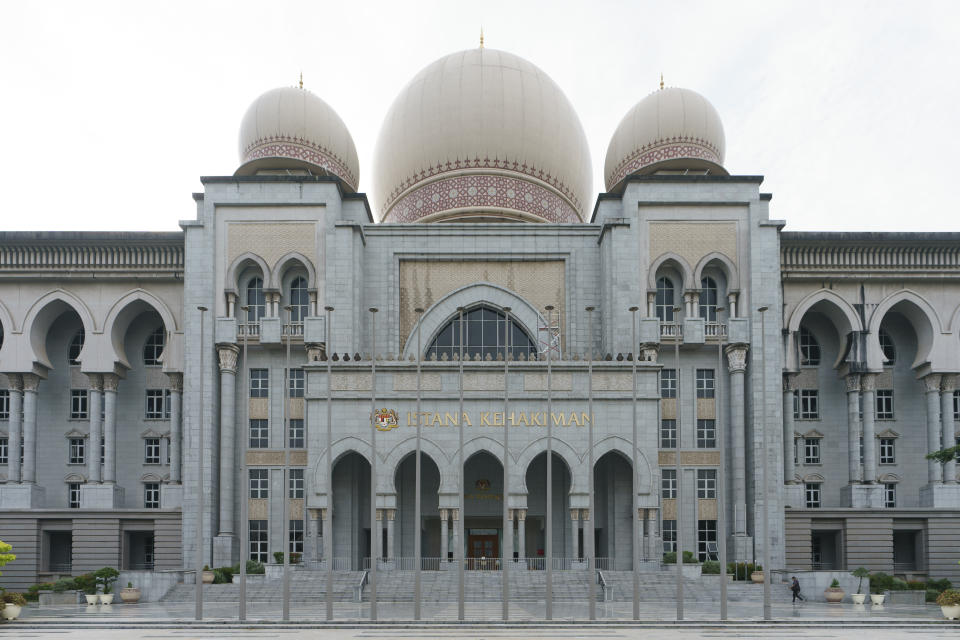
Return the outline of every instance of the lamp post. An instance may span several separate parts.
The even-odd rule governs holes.
[[[204,548],[203,525],[204,493],[205,484],[203,478],[204,435],[204,380],[205,376],[204,365],[205,342],[204,327],[205,312],[209,309],[203,305],[196,308],[200,311],[200,359],[198,427],[198,482],[197,489],[198,503],[197,520],[195,592],[195,620],[202,620],[203,612],[203,604],[202,581]]]
[[[327,451],[326,470],[327,490],[326,503],[327,517],[324,525],[324,554],[326,562],[326,591],[325,595],[326,615],[326,621],[333,620],[333,602],[332,598],[333,586],[333,539],[332,534],[333,526],[333,496],[332,407],[332,357],[331,342],[332,314],[334,307],[328,305],[324,307],[326,312],[325,341],[324,349],[326,361],[327,386],[326,409],[326,437]]]
[[[371,412],[370,416],[371,434],[371,450],[370,463],[371,469],[370,484],[370,525],[371,531],[370,554],[370,617],[372,621],[377,621],[377,564],[379,556],[379,550],[382,545],[382,531],[377,521],[376,488],[376,460],[377,456],[376,447],[376,340],[375,321],[378,308],[370,306],[371,320]]]
[[[638,306],[632,306],[628,309],[631,313],[632,322],[631,359],[632,403],[632,481],[631,485],[632,493],[631,505],[633,521],[632,529],[633,533],[632,543],[633,555],[632,561],[633,597],[633,620],[639,620],[639,593],[640,589],[639,574],[639,566],[640,556],[639,549],[643,524],[639,517],[639,510],[638,491],[639,487],[637,465],[639,458],[638,437],[637,402],[637,359],[639,352],[637,341],[637,316]]]
[[[283,434],[283,507],[284,541],[285,550],[284,555],[282,594],[282,617],[283,621],[289,621],[290,609],[290,557],[292,550],[290,535],[289,503],[290,485],[289,460],[290,456],[290,421],[289,417],[290,391],[292,376],[290,371],[291,341],[290,330],[285,337],[286,350],[282,396]],[[292,328],[292,305],[284,305],[284,309],[287,313],[287,326]]]
[[[417,315],[417,368],[416,413],[417,418],[416,431],[415,476],[414,542],[415,560],[415,586],[414,619],[418,621],[421,619],[421,561],[421,471],[421,420],[422,370],[422,355],[421,328],[424,309],[419,307],[414,310]]]
[[[720,582],[721,597],[720,608],[720,620],[727,620],[728,593],[726,577],[727,573],[726,562],[726,542],[725,483],[725,458],[726,454],[725,437],[722,427],[722,421],[723,411],[720,392],[723,376],[722,372],[723,368],[722,360],[724,333],[719,324],[719,315],[726,308],[716,307],[718,327],[717,338],[717,365],[715,399],[716,435],[720,452],[717,488],[718,520],[717,524],[719,557],[721,577]]]
[[[249,520],[248,511],[249,489],[249,474],[247,468],[246,451],[249,446],[249,384],[248,341],[249,333],[245,327],[243,334],[243,356],[242,360],[243,374],[244,431],[248,436],[240,442],[246,441],[247,445],[241,445],[240,468],[243,489],[241,495],[240,515],[241,519],[240,559],[239,604],[239,621],[246,621],[246,562],[249,556]],[[245,317],[249,311],[249,305],[239,307]]]
[[[678,331],[674,337],[675,350],[676,384],[676,405],[675,472],[675,533],[676,555],[676,614],[677,620],[683,620],[684,614],[684,597],[682,569],[683,565],[682,534],[682,514],[681,451],[682,433],[681,370],[679,355],[680,336]],[[678,305],[672,308],[675,320],[682,309]]]
[[[771,585],[770,578],[771,572],[769,542],[769,516],[768,501],[769,489],[767,485],[768,475],[768,459],[766,447],[767,435],[766,431],[767,399],[767,374],[765,364],[765,313],[768,309],[767,305],[758,308],[761,320],[760,350],[761,354],[761,383],[762,389],[760,443],[762,462],[761,490],[763,510],[762,518],[763,526],[763,614],[765,620],[771,620]]]
[[[552,368],[552,338],[549,330],[550,316],[555,306],[546,305],[548,334],[547,351],[547,448],[546,481],[546,521],[545,530],[546,540],[545,544],[546,558],[546,620],[552,620],[553,614],[553,599],[552,588],[553,584],[552,505]]]

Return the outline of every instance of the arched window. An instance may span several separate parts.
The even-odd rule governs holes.
[[[506,322],[505,314],[489,307],[481,306],[469,310],[464,313],[464,354],[472,358],[478,354],[484,359],[488,353],[494,358],[499,354],[505,354]],[[459,317],[453,317],[440,331],[427,350],[426,356],[435,355],[438,360],[445,354],[452,359],[454,354],[459,354],[460,346],[460,328]],[[511,316],[510,323],[510,351],[516,359],[522,354],[529,358],[537,354],[536,344],[521,326]]]
[[[259,277],[254,277],[248,281],[246,289],[246,304],[249,308],[247,312],[247,322],[256,323],[265,315],[265,298],[263,288],[263,280]]]
[[[148,337],[143,350],[143,360],[145,365],[161,365],[160,358],[165,346],[165,333],[164,329],[161,325],[153,331]]]
[[[891,337],[887,331],[883,329],[879,329],[879,340],[880,346],[886,360],[885,364],[892,365],[896,362],[896,351],[894,343]]]
[[[655,304],[657,317],[662,322],[674,322],[674,290],[672,282],[667,277],[660,277],[656,282],[657,286]]]
[[[815,336],[805,326],[801,326],[799,331],[800,365],[816,365],[820,364],[821,354],[820,346]]]
[[[309,301],[309,295],[307,289],[307,282],[304,277],[298,276],[290,283],[289,299],[291,308],[290,317],[290,322],[303,322],[304,318],[308,315]]]
[[[73,337],[70,343],[68,351],[68,359],[70,365],[80,365],[78,358],[83,348],[85,339],[85,333],[83,328],[82,327]]]
[[[718,290],[716,282],[712,277],[705,277],[701,279],[701,290],[699,296],[699,316],[709,322],[714,323],[718,321],[717,313],[718,301]]]

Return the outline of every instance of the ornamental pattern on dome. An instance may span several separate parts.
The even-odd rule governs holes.
[[[552,190],[520,178],[504,175],[462,175],[439,179],[414,189],[399,199],[384,217],[383,222],[412,223],[436,213],[460,209],[481,209],[485,208],[517,211],[555,223],[573,223],[581,221],[576,210]]]
[[[301,160],[321,167],[342,179],[355,189],[357,188],[357,178],[347,165],[344,160],[326,148],[311,142],[303,138],[296,138],[288,136],[272,136],[256,140],[245,149],[243,155],[243,162],[264,158],[280,157]]]
[[[547,189],[519,179],[512,179],[519,185],[530,185],[522,189],[540,190],[536,195],[529,191],[537,201],[549,196],[563,205],[558,208],[570,210],[572,218],[568,220],[566,215],[558,212],[553,215],[564,219],[555,219],[547,216],[541,211],[536,211],[520,208],[519,210],[557,222],[574,222],[581,221],[576,211],[581,210],[581,201],[569,187],[553,176],[534,166],[507,160],[474,158],[474,159],[447,161],[444,165],[433,166],[405,179],[402,184],[393,190],[381,209],[382,221],[395,221],[412,222],[419,218],[454,206],[471,207],[485,206],[494,207],[516,208],[518,203],[511,199],[502,204],[494,202],[496,193],[489,199],[477,196],[476,203],[456,205],[450,203],[430,212],[417,213],[413,218],[406,219],[394,210],[404,202],[409,207],[410,198],[431,184],[406,193],[408,189],[425,180],[445,173],[473,169],[495,169],[517,173],[537,179],[549,185],[565,197],[570,202],[566,202],[556,194]],[[517,186],[509,187],[504,184],[493,185],[496,188],[519,190]],[[544,210],[551,208],[555,209],[559,207],[545,207]],[[482,176],[499,178],[504,176]]]
[[[709,141],[699,138],[673,137],[663,140],[659,140],[636,150],[619,163],[607,179],[607,184],[612,186],[617,184],[626,177],[648,166],[664,161],[680,158],[693,158],[706,160],[718,164],[722,164],[719,149]]]

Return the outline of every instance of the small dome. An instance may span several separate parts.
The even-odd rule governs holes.
[[[585,204],[591,197],[592,181],[589,148],[578,116],[558,85],[535,65],[513,54],[488,48],[477,48],[450,54],[425,67],[399,94],[387,113],[378,138],[374,162],[374,181],[371,192],[379,219],[385,222],[423,222],[441,220],[510,220],[540,222],[581,222],[585,217]]]
[[[608,147],[604,169],[606,191],[611,191],[627,176],[637,173],[650,173],[662,169],[691,169],[728,175],[722,165],[725,153],[725,138],[722,123],[716,110],[702,95],[691,90],[679,88],[663,88],[651,94],[639,102],[626,114],[614,133]]]
[[[298,169],[338,176],[350,191],[357,191],[359,178],[359,162],[354,142],[344,122],[328,104],[309,91],[294,87],[284,87],[268,91],[256,99],[247,110],[241,123],[239,139],[239,152],[241,164],[235,175],[251,175],[260,170]]]

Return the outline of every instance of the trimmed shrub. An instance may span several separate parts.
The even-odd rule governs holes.
[[[52,590],[56,593],[62,593],[68,590],[72,590],[77,588],[75,582],[73,578],[62,578],[53,583]]]
[[[893,590],[893,577],[883,572],[878,572],[870,575],[870,589],[872,594],[881,594],[889,590]]]
[[[22,607],[27,605],[27,600],[23,594],[18,592],[5,592],[2,597],[4,603],[17,605]]]
[[[222,567],[213,569],[214,575],[214,584],[228,584],[232,583],[232,579],[234,572],[233,567]]]
[[[662,562],[665,564],[676,564],[676,552],[664,552]]]
[[[960,605],[960,591],[952,589],[947,589],[940,594],[936,599],[936,604],[943,606],[951,606]]]
[[[924,581],[910,580],[906,582],[908,590],[918,590],[922,591],[926,590],[926,584]]]
[[[935,589],[926,589],[925,602],[930,603],[935,603],[941,592],[940,592]]]
[[[932,589],[938,591],[938,593],[952,588],[952,584],[949,579],[943,578],[945,579],[933,580],[928,580],[925,586],[929,589]]]
[[[719,562],[715,561],[705,561],[702,565],[702,574],[714,575],[713,574],[719,575],[721,567]]]
[[[904,591],[908,590],[908,586],[905,580],[894,577],[891,584],[891,590],[900,591]]]

